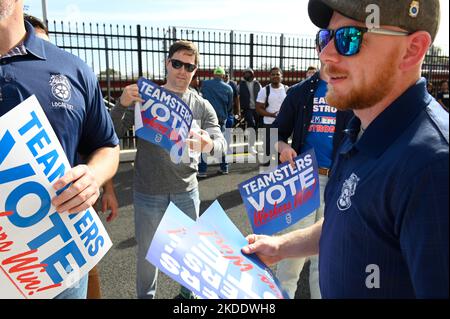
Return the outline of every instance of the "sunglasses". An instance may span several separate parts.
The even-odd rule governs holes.
[[[197,69],[197,66],[193,64],[183,62],[179,60],[175,59],[170,59],[171,64],[174,69],[179,69],[184,66],[185,70],[190,73],[191,73]]]
[[[411,34],[405,31],[396,31],[378,28],[371,28],[371,29],[353,26],[345,26],[347,27],[342,27],[335,30],[327,29],[323,29],[319,30],[316,36],[316,45],[319,53],[326,47],[333,38],[336,49],[339,54],[345,56],[352,56],[357,54],[360,50],[362,43],[364,33],[371,33],[383,35],[400,36],[406,36]]]

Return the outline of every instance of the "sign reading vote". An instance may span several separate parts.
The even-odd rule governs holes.
[[[172,203],[168,207],[151,243],[146,259],[159,269],[194,293],[200,298],[211,299],[264,299],[285,298],[286,296],[279,287],[279,283],[268,268],[254,255],[243,255],[240,249],[248,243],[228,217],[216,200],[208,209],[195,223]]]
[[[140,78],[138,81],[139,92],[145,103],[136,103],[135,112],[135,119],[136,135],[140,138],[162,147],[168,151],[173,161],[177,163],[182,159],[183,152],[193,119],[193,114],[189,107],[177,96],[154,83],[144,78]]]
[[[254,233],[271,235],[284,229],[297,222],[311,213],[319,207],[320,203],[320,191],[317,164],[314,151],[311,150],[302,154],[294,159],[295,167],[293,167],[288,163],[281,164],[273,171],[259,175],[244,182],[239,185],[239,190],[247,211],[248,216]]]
[[[32,96],[0,118],[0,288],[0,298],[52,298],[79,281],[106,253],[112,245],[110,239],[96,213],[92,208],[77,214],[57,213],[50,200],[56,195],[52,185],[70,169],[70,165],[56,136],[35,96]]]

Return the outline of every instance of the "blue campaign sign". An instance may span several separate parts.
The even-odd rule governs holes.
[[[0,298],[52,298],[77,282],[103,257],[112,245],[111,240],[94,210],[90,208],[77,214],[58,213],[50,200],[65,189],[56,191],[53,187],[54,183],[70,169],[70,165],[55,133],[36,97],[33,95],[0,118]]]
[[[272,274],[256,256],[242,255],[241,248],[248,243],[216,201],[195,223],[191,220],[172,204],[168,208],[155,235],[147,256],[148,260],[166,274],[196,294],[199,298],[216,299],[239,299],[243,298],[258,299],[285,298],[286,296],[281,290],[278,283]]]
[[[174,251],[179,245],[181,241],[186,234],[187,230],[195,225],[194,221],[180,210],[171,201],[161,221],[155,234],[147,254],[146,259],[156,267],[168,275],[177,282],[182,282],[180,262],[174,258]]]
[[[318,168],[314,150],[311,149],[295,158],[295,169],[288,163],[281,164],[274,170],[270,172],[261,174],[244,182],[239,185],[239,190],[247,211],[248,217],[254,233],[271,235],[280,231],[296,223],[317,209],[320,204],[320,191],[318,173]]]
[[[137,103],[135,111],[135,119],[136,135],[140,138],[157,145],[161,146],[169,152],[173,160],[180,162],[185,145],[185,141],[188,137],[193,119],[193,115],[191,109],[179,97],[145,78],[141,77],[138,81],[139,92],[145,103]]]

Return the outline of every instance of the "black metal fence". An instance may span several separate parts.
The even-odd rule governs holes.
[[[240,80],[247,66],[255,70],[255,77],[263,84],[268,83],[271,66],[279,66],[284,70],[284,83],[291,85],[304,79],[306,70],[311,65],[318,66],[319,62],[313,37],[305,37],[294,35],[244,32],[173,27],[164,28],[144,27],[140,25],[132,26],[106,24],[78,23],[74,24],[55,21],[48,23],[51,41],[58,46],[78,56],[91,66],[98,77],[105,98],[113,103],[126,85],[136,82],[141,75],[160,83],[165,82],[165,66],[164,62],[171,44],[178,39],[190,40],[196,43],[201,53],[200,67],[197,73],[199,79],[203,80],[212,77],[212,70],[219,65],[224,66],[230,73],[232,79]],[[441,81],[449,78],[449,59],[438,47],[432,47],[427,55],[423,68],[423,75],[437,87]]]
[[[140,75],[162,83],[165,77],[164,61],[171,43],[178,39],[187,39],[196,43],[201,53],[201,63],[197,73],[200,80],[211,77],[213,68],[220,64],[229,70],[232,78],[237,80],[241,78],[243,70],[248,67],[254,68],[257,79],[265,84],[269,79],[269,71],[272,66],[280,66],[284,71],[284,81],[290,85],[304,79],[306,68],[311,65],[318,66],[318,57],[315,49],[314,38],[295,35],[275,34],[198,29],[190,29],[174,27],[162,28],[144,27],[140,25],[134,26],[78,23],[74,24],[54,21],[49,24],[51,41],[60,47],[78,56],[91,66],[98,76],[105,96],[108,100],[112,100],[119,95],[123,87],[135,81]],[[439,48],[433,47],[430,51],[424,65],[424,75],[435,84],[444,79],[448,79],[449,61],[448,56],[443,55]]]

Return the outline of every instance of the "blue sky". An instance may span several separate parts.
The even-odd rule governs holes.
[[[309,21],[307,11],[307,0],[283,0],[279,1],[265,0],[129,0],[47,0],[48,19],[52,21],[93,22],[132,25],[139,24],[147,26],[164,27],[173,26],[263,32],[306,35],[313,36],[318,29]],[[440,30],[435,43],[449,53],[449,0],[441,0],[442,13]],[[24,0],[24,4],[28,7],[28,13],[35,15],[42,18],[42,11],[41,0]]]

